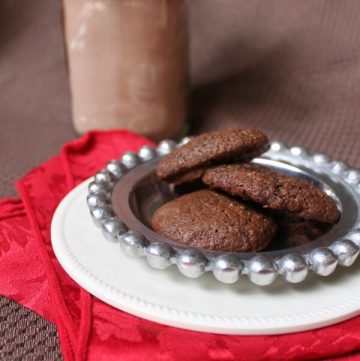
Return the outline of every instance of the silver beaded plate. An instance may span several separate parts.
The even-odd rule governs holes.
[[[111,160],[103,170],[99,171],[89,185],[87,201],[95,225],[102,228],[105,238],[109,241],[119,243],[123,252],[132,257],[145,257],[151,266],[158,269],[165,269],[174,264],[185,277],[195,278],[206,272],[212,272],[215,278],[222,283],[234,283],[246,275],[252,283],[261,286],[270,285],[279,275],[288,283],[299,283],[304,281],[310,270],[321,276],[327,276],[333,273],[337,266],[348,267],[352,265],[359,255],[360,239],[360,171],[348,167],[344,162],[331,160],[326,154],[310,154],[302,147],[288,147],[282,142],[272,142],[270,150],[253,161],[287,174],[307,179],[333,198],[341,212],[341,220],[326,233],[317,239],[302,246],[292,247],[285,246],[279,250],[254,253],[238,253],[218,252],[195,248],[167,239],[154,232],[149,226],[151,217],[157,208],[175,196],[170,186],[158,181],[155,176],[155,169],[160,159],[177,147],[189,142],[189,138],[185,138],[179,143],[169,140],[161,141],[156,149],[146,146],[142,147],[137,153],[127,152],[118,160]]]

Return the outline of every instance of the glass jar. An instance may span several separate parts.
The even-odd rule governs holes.
[[[63,0],[65,38],[72,99],[73,124],[79,134],[91,129],[127,128],[156,140],[176,136],[183,129],[186,105],[187,53],[186,5],[184,0]]]

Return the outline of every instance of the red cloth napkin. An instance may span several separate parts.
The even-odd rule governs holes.
[[[0,293],[16,301],[56,323],[58,330],[63,354],[65,361],[84,360],[152,360],[166,361],[201,360],[309,360],[320,359],[355,360],[360,359],[356,352],[360,349],[360,316],[324,329],[294,334],[275,336],[232,336],[193,332],[167,326],[144,320],[116,309],[95,298],[76,284],[64,271],[55,257],[50,243],[50,227],[52,216],[61,199],[75,186],[93,174],[111,159],[118,158],[126,150],[138,150],[143,144],[152,144],[149,140],[127,131],[90,132],[80,139],[65,145],[60,154],[33,170],[16,184],[21,199],[5,199],[0,202]]]

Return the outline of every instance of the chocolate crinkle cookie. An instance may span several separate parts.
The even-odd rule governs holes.
[[[267,136],[259,130],[255,129],[248,129],[232,128],[205,133],[194,138],[186,144],[176,149],[171,153],[163,158],[158,165],[156,173],[159,180],[175,183],[180,183],[189,182],[194,180],[200,178],[208,167],[218,164],[231,163],[237,161],[248,161],[260,155],[269,148],[269,142]]]
[[[250,164],[240,164],[224,165],[213,168],[206,171],[203,177],[203,182],[212,188],[221,190],[231,195],[239,197],[253,202],[269,209],[283,212],[300,218],[313,220],[330,224],[336,223],[340,215],[336,205],[332,199],[319,189],[310,183],[302,179],[286,175],[257,164]]]
[[[219,251],[232,252],[244,252],[259,251],[265,248],[277,232],[277,225],[272,219],[253,208],[210,190],[199,190],[179,197],[165,204],[156,210],[152,219],[152,227],[158,233],[167,238],[196,247]]]
[[[334,201],[324,192],[306,180],[284,174],[258,164],[249,162],[269,148],[268,138],[258,129],[226,129],[200,135],[192,139],[189,143],[178,148],[161,160],[156,171],[158,179],[172,184],[172,191],[180,196],[157,209],[152,219],[152,226],[155,231],[167,238],[196,247],[225,252],[248,252],[289,248],[305,244],[325,234],[339,219],[340,213]]]
[[[270,251],[306,245],[307,244],[322,236],[332,228],[332,225],[327,223],[304,219],[294,216],[278,212],[272,212],[272,217],[278,226],[278,232],[275,239],[276,241],[272,242],[266,250]]]

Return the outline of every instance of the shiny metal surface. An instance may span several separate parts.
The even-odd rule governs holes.
[[[107,164],[106,169],[109,173],[112,179],[116,180],[120,178],[126,172],[126,168],[120,161],[116,160],[112,160]]]
[[[140,162],[141,161],[137,153],[131,152],[130,151],[124,153],[121,159],[122,164],[128,169],[131,169],[138,165]]]
[[[359,254],[359,249],[352,241],[348,240],[339,240],[341,241],[337,241],[331,245],[331,249],[337,258],[340,266],[348,267],[350,266],[354,263],[357,258]]]
[[[299,283],[303,281],[307,277],[308,273],[308,267],[304,259],[301,255],[291,253],[286,255],[279,259],[278,264],[278,271],[288,283]]]
[[[177,267],[182,274],[190,278],[196,278],[205,272],[206,264],[207,266],[208,261],[201,253],[194,249],[190,249],[188,250],[184,250],[179,253],[176,260]]]
[[[112,218],[105,220],[102,224],[102,230],[104,235],[106,239],[112,242],[116,242],[118,241],[118,237],[122,235],[127,232],[127,228],[123,222],[118,218],[116,217],[112,217]]]
[[[331,274],[335,269],[338,263],[338,260],[330,249],[323,247],[321,248],[317,248],[312,251],[308,257],[309,265],[312,270],[321,276],[327,276]]]
[[[243,267],[242,263],[236,255],[226,254],[225,255],[221,255],[214,259],[211,265],[211,268],[216,279],[224,283],[234,283],[238,281],[240,277]]]
[[[144,162],[152,159],[156,157],[157,155],[157,153],[155,149],[150,146],[145,145],[139,150],[138,154],[141,160],[142,161]]]
[[[111,186],[113,181],[113,180],[110,174],[106,169],[102,170],[95,175],[95,182],[98,183],[105,183]]]
[[[274,264],[270,258],[266,256],[262,255],[257,255],[252,258],[248,264],[248,276],[251,282],[260,286],[265,286],[270,284],[276,279],[277,273]]]
[[[121,248],[124,253],[132,257],[136,257],[143,256],[146,243],[147,243],[143,236],[140,234],[136,232],[129,230],[129,231],[123,234],[117,236]]]
[[[109,198],[106,194],[102,193],[97,194],[89,193],[87,197],[87,202],[89,207],[92,208],[99,207],[107,205],[110,205],[110,196]]]
[[[153,232],[149,225],[152,215],[157,208],[176,196],[170,185],[156,181],[155,170],[160,158],[191,139],[185,138],[177,144],[171,140],[163,140],[156,149],[146,146],[142,147],[138,153],[128,152],[123,155],[120,160],[111,161],[106,167],[95,176],[94,181],[90,183],[87,201],[91,214],[97,226],[105,227],[105,235],[113,240],[113,229],[107,221],[116,217],[130,230],[125,234],[116,236],[124,252],[132,256],[144,256],[152,267],[164,269],[171,264],[176,264],[180,272],[188,277],[195,278],[208,271],[212,272],[217,280],[224,283],[235,283],[245,275],[255,284],[263,286],[272,283],[279,274],[287,283],[302,283],[310,270],[321,276],[326,276],[334,272],[338,264],[347,267],[352,265],[359,255],[360,239],[360,172],[349,168],[344,162],[331,160],[326,154],[310,154],[302,146],[287,147],[285,143],[278,141],[272,142],[270,150],[260,158],[255,158],[255,162],[284,173],[306,179],[321,189],[333,198],[342,214],[340,221],[324,234],[313,241],[300,245],[296,245],[288,239],[282,240],[280,247],[267,249],[256,254],[250,253],[225,253],[193,248],[165,238]],[[111,201],[108,207],[109,192],[111,191]]]
[[[158,155],[163,156],[168,154],[177,147],[177,144],[172,140],[164,140],[160,142],[157,148],[157,151]]]
[[[90,209],[90,213],[96,226],[101,227],[103,223],[109,219],[113,216],[113,211],[110,205],[105,205],[103,206],[94,207]]]
[[[110,187],[106,184],[93,181],[89,184],[88,188],[89,194],[97,194],[95,195],[101,194],[105,194],[110,200]]]
[[[147,258],[148,263],[153,267],[159,269],[164,269],[171,265],[171,260],[173,253],[172,249],[168,244],[162,243],[150,243],[147,248],[146,246],[145,254]]]

